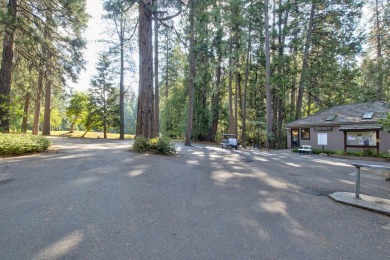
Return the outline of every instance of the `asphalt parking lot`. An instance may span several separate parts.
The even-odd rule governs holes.
[[[279,151],[244,150],[232,151],[213,146],[196,144],[192,147],[177,146],[178,155],[172,157],[136,154],[128,151],[130,141],[52,138],[56,151],[42,154],[11,158],[0,158],[0,259],[390,259],[390,217],[362,209],[338,203],[329,198],[328,194],[339,191],[354,192],[355,184],[354,168],[350,160],[291,153],[287,150]],[[390,199],[390,182],[386,180],[385,173],[365,170],[362,174],[361,193]],[[385,166],[389,163],[374,162]]]

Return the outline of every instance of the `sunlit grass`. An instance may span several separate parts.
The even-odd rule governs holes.
[[[74,131],[73,133],[69,133],[69,131],[52,131],[50,132],[51,136],[59,136],[75,138],[81,138],[84,133],[84,131]],[[95,139],[104,138],[104,136],[103,132],[89,132],[83,137],[86,138],[90,138]],[[119,139],[119,133],[107,133],[107,139]],[[133,139],[134,137],[134,135],[126,134],[125,135],[125,139]]]

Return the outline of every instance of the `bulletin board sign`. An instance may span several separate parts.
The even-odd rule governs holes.
[[[327,134],[328,133],[318,133],[318,145],[323,145],[321,146],[327,145],[327,139],[328,141]]]
[[[367,131],[365,132],[347,132],[347,145],[350,146],[374,146],[374,148],[377,144],[376,132],[374,131]]]

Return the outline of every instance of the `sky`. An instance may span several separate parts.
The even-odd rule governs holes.
[[[99,41],[108,36],[106,32],[107,28],[106,22],[102,19],[103,9],[102,0],[86,0],[86,10],[90,17],[88,22],[88,26],[85,32],[84,36],[87,41],[87,45],[84,51],[84,57],[86,62],[84,71],[83,69],[79,76],[79,80],[75,83],[68,81],[68,85],[75,91],[87,91],[90,85],[91,77],[96,75],[96,71],[95,66],[98,61],[98,57],[100,52],[106,51],[107,45]],[[137,75],[131,75],[134,77],[129,80],[129,77],[125,83],[125,87],[128,86],[134,91],[138,88],[137,79]],[[137,67],[138,58],[137,53],[133,53],[133,59]]]
[[[98,40],[104,38],[104,31],[105,27],[104,23],[101,18],[103,10],[101,0],[87,0],[87,12],[91,16],[88,22],[88,28],[86,29],[85,36],[87,40],[87,46],[84,52],[86,62],[85,66],[86,70],[79,75],[79,79],[77,83],[70,82],[69,84],[74,90],[85,91],[88,89],[91,80],[91,76],[95,74],[95,65],[98,60],[98,53],[104,49],[103,44],[98,42]]]

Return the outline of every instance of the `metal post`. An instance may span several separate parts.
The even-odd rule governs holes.
[[[358,199],[359,199],[360,187],[360,166],[356,165],[356,185],[355,198]]]

